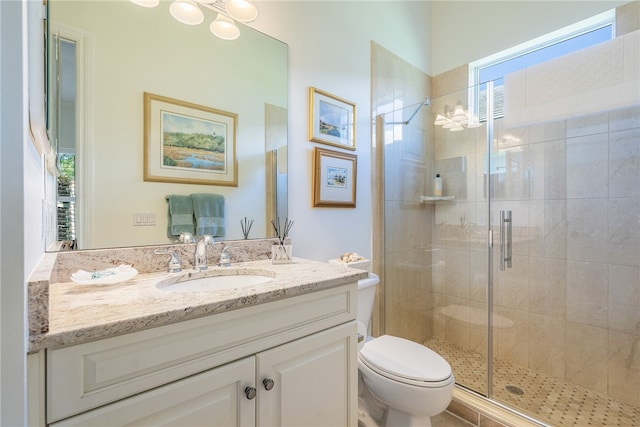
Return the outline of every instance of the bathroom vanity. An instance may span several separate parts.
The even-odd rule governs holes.
[[[273,265],[268,261],[239,262],[233,271],[214,267],[203,273],[188,271],[172,274],[161,272],[145,273],[126,283],[103,287],[90,287],[67,282],[51,283],[49,289],[49,332],[32,336],[29,359],[30,423],[34,425],[70,426],[75,425],[196,425],[200,426],[357,425],[357,344],[356,339],[357,281],[368,274],[363,271],[296,258],[293,264]],[[180,284],[164,288],[158,284],[221,274],[253,274],[257,271],[273,275],[269,282],[235,289],[176,291]]]

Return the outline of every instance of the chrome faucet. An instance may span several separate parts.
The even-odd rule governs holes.
[[[182,272],[182,263],[180,258],[175,252],[164,249],[157,249],[153,251],[156,254],[167,254],[171,256],[170,260],[168,262],[168,272],[173,273]]]
[[[214,244],[214,238],[209,235],[202,235],[199,239],[196,245],[195,260],[194,265],[196,270],[203,270],[207,269],[207,252],[206,247]]]

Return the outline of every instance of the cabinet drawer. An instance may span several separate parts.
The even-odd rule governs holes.
[[[188,426],[233,426],[244,427],[255,426],[255,400],[250,400],[243,396],[244,388],[255,384],[255,357],[249,357],[158,388],[52,424],[51,427],[92,426],[108,426],[113,427],[135,425],[155,425],[183,427]]]
[[[264,304],[119,336],[63,348],[47,350],[47,421],[53,422],[212,368],[325,329],[355,319],[357,283]]]

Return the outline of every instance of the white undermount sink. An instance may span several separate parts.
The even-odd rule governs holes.
[[[248,271],[228,270],[223,272],[215,272],[215,274],[203,277],[196,275],[193,279],[190,275],[180,278],[176,283],[175,279],[167,279],[158,283],[156,287],[164,291],[182,292],[226,290],[239,289],[266,283],[270,281],[275,277],[274,273],[267,271]]]

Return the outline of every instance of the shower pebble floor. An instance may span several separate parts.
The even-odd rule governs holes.
[[[640,427],[640,408],[617,401],[605,395],[529,369],[501,361],[494,360],[494,397],[498,400],[550,425],[562,427],[568,426]],[[474,390],[485,390],[487,367],[485,357],[478,353],[462,349],[454,345],[433,337],[424,344],[441,355],[449,362],[456,377],[456,382]],[[507,391],[507,386],[515,386],[523,390],[525,394],[519,395]]]

